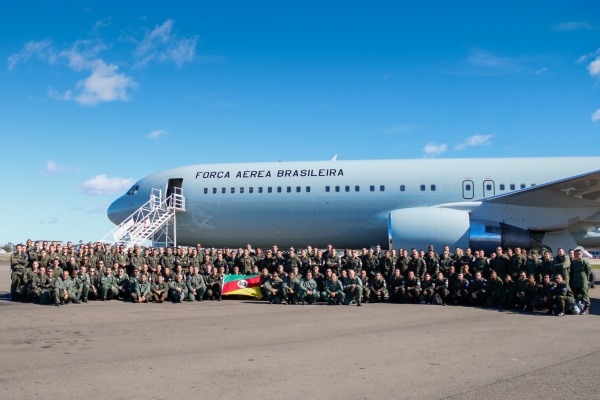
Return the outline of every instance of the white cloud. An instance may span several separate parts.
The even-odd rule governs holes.
[[[46,62],[52,65],[56,63],[57,59],[57,54],[51,41],[47,39],[39,41],[32,40],[26,43],[21,51],[8,57],[8,69],[13,70],[18,63],[27,61],[34,57],[41,61]]]
[[[146,32],[143,39],[139,42],[134,54],[136,61],[135,67],[143,67],[152,61],[161,62],[172,62],[180,68],[185,62],[191,62],[195,57],[198,38],[197,36],[187,38],[181,37],[173,31],[174,20],[169,19],[161,25],[156,25],[154,29]]]
[[[48,160],[44,168],[43,174],[47,175],[64,174],[66,173],[73,172],[79,172],[80,168],[78,167],[71,167],[67,166],[59,165],[52,159]]]
[[[591,76],[598,78],[600,78],[600,57],[598,57],[588,65],[587,69]]]
[[[428,144],[423,148],[425,157],[434,157],[443,153],[446,152],[448,147],[446,143],[440,145],[436,144],[430,144],[432,143]]]
[[[555,30],[564,31],[585,30],[592,30],[594,29],[592,25],[590,23],[586,22],[566,22],[558,24],[556,27],[555,25]]]
[[[129,100],[129,90],[137,88],[137,83],[130,77],[121,73],[117,73],[118,67],[112,64],[107,64],[101,60],[95,60],[91,75],[84,80],[78,82],[76,86],[81,92],[72,99],[83,105],[95,105],[101,102],[120,101],[125,101]]]
[[[460,150],[464,149],[468,147],[483,146],[488,146],[491,144],[491,140],[494,138],[495,134],[477,134],[467,138],[460,144],[455,147],[456,150]]]
[[[597,109],[592,115],[592,120],[593,122],[597,122],[600,121],[600,109]]]
[[[160,130],[155,130],[151,132],[147,135],[147,138],[154,140],[155,140],[161,137],[168,135],[168,131],[167,131],[163,129],[158,129]]]
[[[95,196],[100,196],[112,194],[121,194],[132,186],[134,179],[115,177],[110,179],[106,174],[101,174],[89,180],[85,181],[79,189],[83,194]]]

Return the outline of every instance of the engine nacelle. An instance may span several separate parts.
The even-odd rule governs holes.
[[[499,246],[506,247],[518,247],[531,248],[531,234],[526,230],[494,221],[485,221],[471,220],[469,211],[432,207],[417,207],[395,210],[388,214],[388,234],[391,247],[409,249],[414,247],[418,249],[425,249],[430,245],[434,245],[437,250],[441,250],[444,245],[449,245],[452,250],[456,247],[478,249],[482,249],[489,253]]]

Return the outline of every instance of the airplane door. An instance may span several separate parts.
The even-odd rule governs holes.
[[[473,181],[469,180],[465,180],[462,185],[463,191],[463,198],[466,199],[473,199],[474,197],[474,185]]]
[[[168,199],[172,194],[176,192],[176,188],[182,189],[183,178],[170,178],[168,182],[167,189],[165,195],[165,199]]]
[[[495,195],[495,184],[493,180],[485,180],[483,183],[483,188],[484,198],[490,197]]]

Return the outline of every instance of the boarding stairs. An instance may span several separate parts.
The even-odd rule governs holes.
[[[110,232],[101,239],[102,242],[117,245],[123,245],[127,249],[136,246],[146,245],[149,240],[154,244],[159,241],[165,245],[174,244],[170,238],[175,235],[175,223],[176,213],[185,211],[185,199],[182,188],[174,187],[169,196],[165,198],[163,198],[161,189],[152,189],[149,201],[144,204]],[[170,227],[174,228],[171,236]]]

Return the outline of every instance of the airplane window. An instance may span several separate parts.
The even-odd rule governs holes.
[[[360,190],[360,186],[356,185],[358,186],[355,186],[354,190],[356,191],[354,192],[359,192]]]
[[[299,186],[296,187],[296,192],[300,193],[301,191],[301,187]]]
[[[326,192],[330,192],[330,186],[326,186]]]
[[[244,193],[244,187],[240,187],[240,193]]]
[[[436,191],[436,185],[431,185],[431,191]]]
[[[380,191],[383,191],[381,192],[385,191],[385,186],[384,185],[380,185]]]
[[[348,192],[350,191],[350,186],[345,186],[345,191]]]
[[[217,188],[213,188],[213,194],[216,194],[217,192]]]
[[[208,188],[204,188],[204,194],[207,194],[208,192]]]
[[[425,185],[420,185],[420,189],[421,191],[425,191]]]
[[[499,187],[500,190],[504,191],[505,189],[505,185],[504,184],[500,184]]]
[[[310,192],[311,191],[311,187],[310,186],[306,186],[306,192]]]
[[[253,193],[254,192],[253,187],[249,187],[249,193]]]
[[[263,188],[261,187],[258,188],[258,193],[263,193]]]
[[[335,191],[338,192],[340,191],[340,186],[335,186]]]
[[[400,185],[400,191],[405,191],[405,185]]]
[[[515,184],[510,184],[510,190],[515,190],[516,187]]]
[[[268,193],[272,193],[272,187],[268,187]]]
[[[235,188],[233,187],[231,187],[231,192],[232,194],[235,193]]]
[[[291,191],[291,187],[288,186],[287,189],[287,193],[290,193]]]
[[[373,191],[371,192],[375,191],[375,186],[374,185],[370,185],[370,191]]]
[[[492,186],[489,184],[486,185],[486,190],[491,191],[492,190]]]
[[[520,187],[522,189],[526,188],[526,185],[525,184],[521,184]]]
[[[465,190],[467,191],[471,191],[471,186],[472,185],[468,184],[465,186]]]
[[[130,195],[135,195],[137,194],[139,189],[139,185],[135,185],[131,187],[127,193],[127,195],[132,196]]]
[[[282,188],[281,187],[277,187],[277,193],[281,193],[282,192]]]
[[[226,193],[226,189],[224,186],[222,189],[222,194],[225,194]]]

